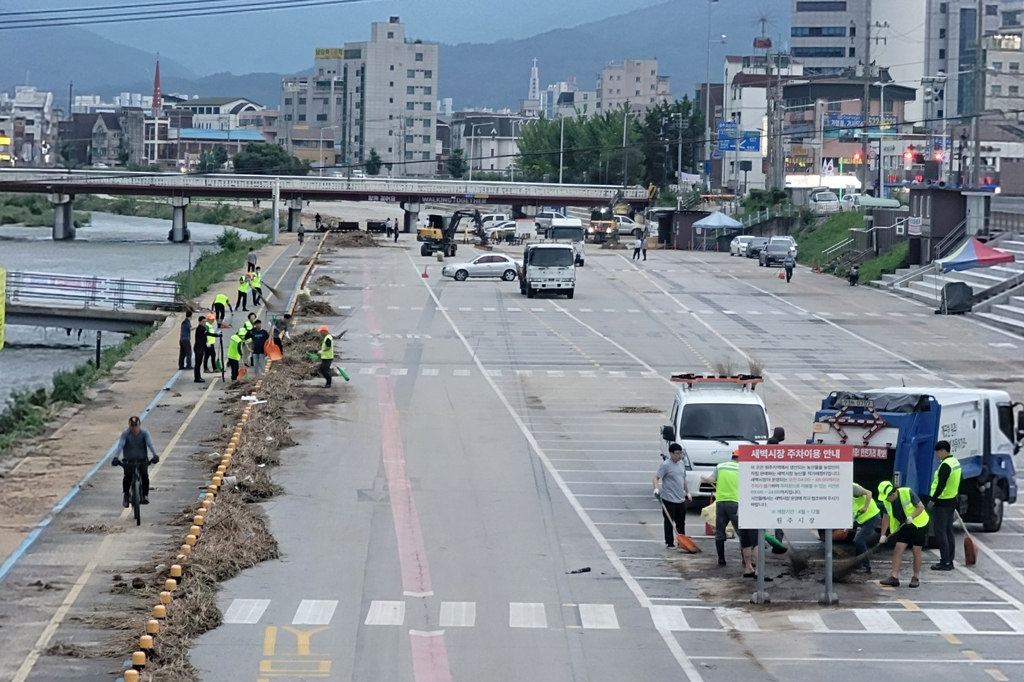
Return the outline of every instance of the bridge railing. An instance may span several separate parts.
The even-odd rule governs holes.
[[[474,182],[455,180],[372,178],[310,177],[231,174],[198,175],[175,173],[139,173],[115,171],[69,171],[60,169],[0,170],[0,187],[5,182],[37,182],[41,184],[124,186],[187,190],[191,189],[224,190],[227,195],[232,190],[264,191],[269,195],[276,179],[282,192],[296,194],[303,192],[351,192],[377,194],[384,202],[392,196],[422,195],[424,201],[430,201],[431,197],[449,198],[453,196],[534,197],[555,201],[575,198],[611,200],[619,191],[626,201],[648,201],[647,189],[641,188],[623,188],[614,186],[509,182]]]
[[[15,303],[35,302],[57,304],[78,305],[84,308],[99,308],[124,309],[139,306],[158,308],[175,308],[180,286],[174,282],[95,277],[87,277],[48,273],[8,271],[7,276],[6,298],[8,302]]]

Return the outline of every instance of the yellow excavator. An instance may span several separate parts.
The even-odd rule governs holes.
[[[479,211],[458,210],[449,218],[436,214],[429,214],[428,219],[428,226],[417,228],[417,241],[421,242],[421,256],[430,256],[439,250],[447,257],[454,257],[458,248],[455,242],[455,236],[461,228],[467,228],[474,233],[480,225],[480,216]]]

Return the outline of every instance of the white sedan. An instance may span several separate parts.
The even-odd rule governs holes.
[[[730,244],[730,256],[745,256],[747,245],[754,237],[753,235],[740,235],[733,239]]]
[[[464,281],[469,278],[482,278],[493,277],[500,278],[506,281],[514,281],[517,277],[518,262],[503,254],[496,254],[492,253],[479,256],[471,261],[460,263],[446,264],[441,271],[444,276],[451,277],[458,281]]]

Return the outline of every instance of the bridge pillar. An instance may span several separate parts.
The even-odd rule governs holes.
[[[296,231],[301,221],[301,215],[303,204],[303,199],[289,199],[287,203],[288,213],[288,224],[287,231],[292,232]]]
[[[189,205],[190,201],[189,197],[169,197],[168,202],[173,208],[172,227],[168,239],[173,243],[182,243],[190,240],[190,232],[187,225],[186,207]]]
[[[404,212],[403,221],[403,232],[407,233],[414,232],[414,224],[421,209],[420,203],[416,202],[404,202],[400,204]]]
[[[54,211],[54,222],[52,234],[52,239],[56,241],[67,240],[74,240],[76,236],[76,232],[72,207],[74,196],[65,194],[49,194],[48,199]]]

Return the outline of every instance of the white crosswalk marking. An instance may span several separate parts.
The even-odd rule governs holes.
[[[854,614],[867,631],[875,633],[894,633],[902,631],[900,627],[887,611],[879,609],[853,609]]]
[[[492,377],[501,377],[502,375],[502,370],[496,369],[489,369],[491,370],[487,370],[487,374]]]
[[[739,609],[732,608],[716,607],[714,610],[715,615],[726,629],[731,629],[743,632],[755,632],[760,631],[760,627],[752,615]]]
[[[738,314],[734,311],[730,310],[723,310],[721,311],[723,314],[730,315],[734,315]]]
[[[608,373],[609,377],[616,377],[621,378],[626,376],[626,372],[622,371],[609,371]]]
[[[813,612],[807,612],[805,613],[798,613],[789,615],[789,619],[799,630],[808,630],[814,632],[826,632],[828,630],[820,614]]]
[[[560,370],[548,370],[547,373],[549,377],[563,377],[564,375],[564,371]]]
[[[953,634],[968,634],[976,632],[975,628],[957,611],[946,609],[923,609],[923,611],[928,617],[939,629],[942,632]]]
[[[392,368],[390,372],[391,376],[404,376],[408,374],[408,368]]]
[[[506,312],[521,312],[522,310],[521,308],[517,307],[508,307]]]
[[[592,312],[592,309],[588,308],[581,308],[580,307],[579,312],[584,313],[584,312],[587,313]]]
[[[747,314],[750,315],[762,315],[762,313],[761,311],[751,310],[752,311],[747,311]]]
[[[468,312],[472,311],[472,308],[470,307],[461,307],[460,306],[459,311],[464,312]]]
[[[611,309],[605,308],[607,309],[603,309],[603,312],[608,313],[615,313],[616,311],[615,309]]]
[[[441,606],[439,624],[442,627],[474,627],[476,618],[476,606],[475,602],[442,602]]]
[[[634,313],[632,314],[638,313],[641,311],[637,309],[627,309],[627,313]]]
[[[366,625],[403,625],[405,616],[405,601],[372,601],[365,622]]]
[[[582,627],[586,629],[619,629],[619,624],[615,612],[614,605],[610,604],[580,604],[578,605]]]
[[[302,600],[292,620],[292,625],[329,625],[338,603],[336,600]]]
[[[466,369],[458,369],[454,370],[454,376],[470,376],[470,370]]]
[[[832,379],[839,381],[848,381],[848,376],[838,373],[828,373],[827,376]]]
[[[351,310],[352,308],[352,306],[339,306],[338,309],[341,310]]]
[[[590,371],[580,370],[579,373],[580,377],[589,378],[594,378],[596,377],[596,373],[594,371]]]
[[[516,374],[520,376],[532,376],[533,372],[533,370],[515,370]]]
[[[666,629],[672,631],[684,631],[690,629],[681,607],[674,606],[653,605],[649,607],[654,625],[657,629]]]
[[[897,312],[890,312],[888,313],[890,316],[897,317],[905,317],[905,315],[901,313]]]
[[[376,373],[377,368],[371,367],[364,367],[359,370],[359,373],[363,375],[372,375]]]
[[[778,381],[785,381],[786,379],[785,375],[772,373],[771,372],[770,377],[771,378]]]
[[[996,612],[999,617],[1011,627],[1014,631],[1019,633],[1024,632],[1024,612],[1019,611],[1001,610]]]
[[[534,307],[530,309],[532,310],[530,311],[537,312],[544,312],[546,309],[542,307]]]
[[[812,381],[816,380],[816,376],[812,374],[800,373],[801,374],[796,374],[797,378],[804,381]]]
[[[401,308],[398,306],[388,306],[387,309],[390,310],[398,310]]]
[[[425,369],[423,370],[422,371],[422,375],[425,376],[438,376],[440,370],[436,369]]]
[[[519,603],[511,602],[510,607],[509,626],[515,628],[546,628],[547,626],[545,607],[543,603]]]
[[[865,381],[876,382],[880,381],[878,377],[873,374],[862,373],[857,376]]]
[[[229,624],[253,624],[258,623],[263,614],[270,604],[270,600],[262,599],[234,599],[227,610],[224,616],[224,623]]]
[[[483,308],[484,312],[496,312],[496,308],[492,307],[485,307]]]

